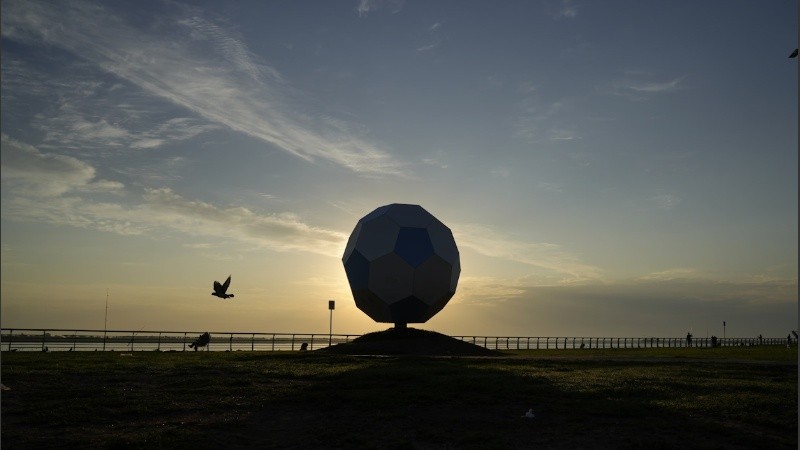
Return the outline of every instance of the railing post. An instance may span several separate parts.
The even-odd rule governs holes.
[[[229,351],[232,351],[232,345],[233,337],[233,333],[230,334],[229,343]]]
[[[311,339],[310,350],[314,351],[313,350],[314,340],[314,334],[311,335]],[[329,334],[329,345],[332,345],[332,335]]]
[[[46,331],[47,330],[43,330],[42,336],[42,340],[41,349],[43,352],[45,349]]]
[[[12,337],[13,335],[13,329],[11,329],[9,330],[8,341],[8,351],[11,351],[12,347],[11,345],[13,341]]]
[[[183,350],[185,353],[186,349],[186,340],[187,332],[184,332],[183,341]]]
[[[272,334],[271,345],[272,346],[271,348],[274,353],[275,349],[275,335],[274,333]]]
[[[132,352],[134,347],[135,333],[134,331],[132,334],[132,337],[130,343],[130,351]]]
[[[251,337],[251,351],[255,350],[254,349],[254,344],[255,334],[253,333]]]
[[[530,337],[527,337],[526,350],[530,350]]]
[[[296,334],[292,334],[291,345],[291,351],[294,351],[295,335]]]
[[[540,337],[537,337],[536,340],[536,349],[539,350],[540,346]]]
[[[161,335],[163,333],[159,332],[158,339],[157,347],[157,351],[160,351]]]

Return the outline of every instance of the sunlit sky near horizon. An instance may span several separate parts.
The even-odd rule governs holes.
[[[108,329],[270,332],[328,332],[327,299],[337,299],[333,332],[356,334],[383,329],[355,307],[341,262],[345,242],[359,218],[388,203],[418,203],[451,228],[460,251],[462,271],[456,295],[438,315],[419,327],[453,335],[592,336],[722,336],[722,321],[727,321],[727,336],[784,336],[797,327],[798,62],[787,57],[797,45],[797,1],[235,1],[153,1],[119,2],[3,0],[2,5],[2,281],[1,326],[102,329],[108,288]],[[212,283],[232,275],[233,300],[224,301],[210,295]]]

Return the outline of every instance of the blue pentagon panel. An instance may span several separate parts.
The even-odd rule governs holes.
[[[370,261],[392,252],[394,248],[400,228],[392,221],[384,215],[370,220],[362,220],[358,240],[355,247]]]
[[[394,322],[411,323],[421,323],[427,321],[432,315],[428,316],[426,313],[430,306],[413,296],[409,296],[389,306]]]
[[[450,284],[450,291],[455,293],[458,282],[461,268],[460,267],[460,261],[456,260],[452,267],[451,273]]]
[[[452,265],[437,255],[434,255],[423,263],[415,272],[414,276],[413,291],[413,295],[427,304],[432,305],[439,302],[444,298],[448,299],[455,293],[450,290],[450,286]]]
[[[361,228],[363,222],[359,221],[356,225],[349,238],[341,261],[346,262],[350,255],[355,248]]]
[[[354,299],[357,307],[372,319],[377,322],[393,322],[392,315],[389,305],[384,302],[372,292],[368,290],[354,290],[353,293]]]
[[[399,255],[413,267],[417,267],[431,256],[435,252],[426,228],[416,228],[402,227],[399,231],[394,249],[394,252]]]
[[[370,262],[369,285],[369,290],[371,291],[387,304],[391,305],[393,303],[412,294],[412,289],[414,269],[398,255],[394,253],[390,253]]]
[[[433,221],[434,217],[420,206],[419,205],[399,204],[391,204],[389,209],[384,214],[391,219],[401,227],[412,227],[423,228]]]
[[[452,234],[451,230],[438,220],[436,218],[427,228],[433,247],[435,253],[440,256],[449,263],[452,264],[459,258],[459,252]]]
[[[362,222],[371,220],[386,213],[386,211],[393,205],[387,205],[377,208],[370,213],[365,216],[361,219]]]
[[[347,277],[352,290],[368,289],[370,267],[369,262],[359,251],[353,251],[344,264]]]

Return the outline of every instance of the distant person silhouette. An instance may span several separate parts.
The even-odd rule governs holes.
[[[692,343],[692,335],[691,333],[687,333],[686,339],[687,345],[687,347],[691,347]]]
[[[189,344],[189,348],[194,348],[194,351],[197,351],[198,347],[204,347],[209,344],[210,340],[210,335],[207,331],[198,337],[198,339]]]
[[[308,349],[308,343],[304,342],[301,344],[300,351],[307,351]]]
[[[226,292],[231,282],[231,277],[230,275],[222,285],[218,281],[214,281],[213,286],[214,292],[210,295],[216,296],[223,299],[233,298],[235,294],[227,294]]]

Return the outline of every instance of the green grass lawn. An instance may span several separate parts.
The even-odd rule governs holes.
[[[2,383],[11,389],[2,392],[2,448],[572,448],[797,448],[797,350],[781,346],[707,349],[617,349],[513,351],[495,358],[359,357],[308,353],[210,352],[120,354],[108,352],[2,353]],[[535,419],[521,417],[532,407]]]

